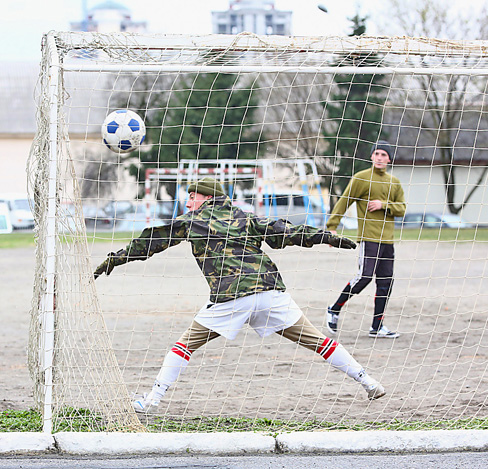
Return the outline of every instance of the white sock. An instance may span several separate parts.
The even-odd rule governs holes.
[[[332,354],[325,360],[335,368],[345,373],[363,386],[367,391],[377,385],[377,381],[372,378],[366,373],[364,369],[350,354],[341,344],[337,344]]]
[[[158,401],[162,398],[169,387],[178,379],[180,375],[186,368],[192,353],[187,347],[180,343],[176,343],[169,353],[165,357],[163,364],[157,376],[152,389],[153,395],[153,399]]]
[[[168,388],[168,386],[160,383],[157,381],[155,381],[150,394],[150,399],[153,404],[159,404],[160,401],[166,392]]]

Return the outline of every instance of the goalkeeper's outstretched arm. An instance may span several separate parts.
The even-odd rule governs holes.
[[[356,243],[347,238],[337,236],[329,231],[320,229],[306,225],[294,225],[283,219],[274,220],[259,218],[255,218],[255,227],[264,237],[265,242],[271,247],[275,249],[281,249],[285,247],[294,245],[305,247],[311,247],[317,244],[328,244],[334,247],[345,249],[356,249]]]
[[[156,227],[146,228],[138,238],[132,240],[125,249],[109,253],[104,261],[98,266],[94,272],[94,278],[96,279],[104,273],[109,276],[115,267],[136,260],[146,260],[155,254],[180,243],[185,239],[185,227],[182,221],[176,219],[172,224]]]

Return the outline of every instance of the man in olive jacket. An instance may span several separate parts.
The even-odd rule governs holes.
[[[376,276],[376,292],[373,319],[369,334],[370,337],[385,338],[397,338],[400,334],[389,330],[383,323],[385,309],[392,290],[394,261],[394,218],[404,216],[406,208],[404,194],[400,181],[385,170],[393,157],[392,149],[388,142],[380,140],[372,146],[371,152],[372,168],[357,173],[353,176],[327,222],[327,227],[334,235],[342,217],[351,204],[356,203],[358,224],[357,234],[359,245],[359,270],[355,276],[346,286],[335,303],[328,308],[327,323],[329,331],[334,335],[337,331],[339,314],[343,305],[354,295],[360,293]]]
[[[135,410],[144,413],[155,410],[166,391],[177,379],[186,367],[193,352],[210,341],[220,336],[233,340],[246,322],[262,337],[277,333],[319,354],[329,363],[360,383],[367,393],[369,399],[377,399],[385,394],[384,388],[366,373],[356,360],[337,342],[325,336],[310,323],[288,293],[276,265],[261,248],[263,241],[275,250],[294,245],[310,247],[316,244],[324,244],[347,249],[354,249],[357,245],[349,239],[336,236],[327,231],[304,225],[293,225],[284,220],[273,220],[257,217],[233,206],[220,184],[215,179],[207,177],[189,186],[188,212],[175,218],[167,225],[144,229],[139,238],[132,240],[126,248],[111,254],[94,272],[95,279],[105,272],[108,276],[116,266],[137,260],[147,260],[153,255],[184,241],[191,242],[193,254],[210,288],[210,301],[202,307],[191,324],[167,354],[151,391],[133,403]]]

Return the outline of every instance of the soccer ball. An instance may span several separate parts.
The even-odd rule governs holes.
[[[102,125],[102,133],[103,141],[109,149],[117,153],[128,153],[134,150],[142,144],[145,138],[146,131],[144,122],[138,114],[130,110],[116,110],[107,116]]]

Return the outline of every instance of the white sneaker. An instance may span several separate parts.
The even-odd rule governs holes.
[[[142,398],[134,401],[133,406],[134,410],[138,413],[152,413],[156,411],[159,404],[160,400],[155,397],[153,390],[148,394],[144,394]]]
[[[378,338],[388,338],[392,339],[397,338],[401,335],[400,334],[396,332],[390,331],[386,326],[382,326],[380,329],[376,330],[372,328],[370,328],[369,335],[369,337]]]
[[[368,399],[370,400],[374,400],[383,397],[386,393],[385,389],[384,388],[380,383],[377,383],[365,389],[368,394]]]

